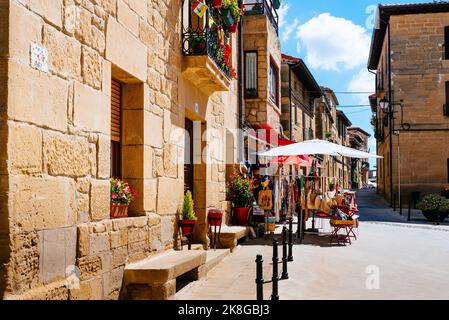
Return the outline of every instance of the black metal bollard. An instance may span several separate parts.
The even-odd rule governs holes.
[[[293,262],[293,241],[293,217],[291,217],[289,221],[289,228],[288,245],[288,260],[289,262]]]
[[[289,278],[287,269],[288,267],[287,247],[287,229],[284,225],[282,233],[283,239],[283,248],[282,267],[282,272],[281,279],[285,280]]]
[[[279,261],[278,254],[278,240],[274,238],[273,241],[273,259],[272,257],[273,265],[272,286],[272,293],[271,300],[279,300],[278,289],[278,280],[279,282],[278,275],[278,265]]]
[[[263,287],[264,283],[263,274],[263,259],[262,255],[257,255],[256,260],[256,280],[257,300],[262,302],[263,298]]]

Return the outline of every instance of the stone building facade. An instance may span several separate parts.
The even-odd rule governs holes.
[[[401,185],[402,201],[405,205],[413,192],[420,192],[421,196],[428,193],[440,191],[449,184],[449,112],[448,108],[449,84],[448,44],[449,34],[449,5],[443,1],[434,3],[399,5],[380,5],[377,19],[378,23],[373,35],[368,68],[376,71],[376,96],[373,102],[376,124],[377,152],[383,159],[378,160],[378,191],[392,203],[394,198],[398,199],[399,170],[401,177]],[[390,107],[385,110],[378,108],[382,99],[388,100]],[[398,149],[400,153],[400,168],[398,164]]]
[[[350,166],[351,170],[350,179],[351,185],[353,189],[359,189],[367,186],[368,182],[370,167],[369,162],[365,159],[350,159]],[[349,146],[354,149],[360,150],[368,153],[368,139],[372,136],[362,129],[358,127],[348,127],[347,130],[349,138]]]
[[[281,89],[282,93],[282,112],[281,121],[285,135],[294,141],[302,141],[314,139],[315,134],[315,107],[317,101],[322,95],[320,87],[303,61],[298,58],[286,55],[282,55],[283,60],[282,65],[281,77],[282,83]]]
[[[225,209],[229,206],[225,199],[225,160],[235,157],[235,144],[231,132],[238,127],[237,82],[229,77],[207,53],[191,56],[185,54],[182,38],[186,35],[182,17],[193,13],[181,0],[9,0],[0,2],[0,286],[0,295],[7,299],[116,299],[119,295],[125,264],[177,246],[176,215],[181,206],[185,185],[186,123],[193,123],[193,140],[202,146],[193,150],[195,160],[192,170],[195,207],[199,218],[195,238],[207,248],[206,209],[212,207]],[[114,220],[109,218],[110,196],[111,158],[113,163],[120,161],[119,174],[137,190],[138,196],[131,206],[129,218]],[[70,288],[66,280],[72,274],[79,275],[80,288]],[[236,66],[236,34],[229,39]],[[112,104],[120,106],[120,121],[111,108]],[[110,149],[119,136],[119,149]],[[115,131],[114,123],[120,125],[120,135]],[[272,54],[278,62],[280,55]],[[219,147],[207,148],[211,144]]]
[[[277,11],[273,8],[271,0],[258,0],[264,9],[260,10],[260,6],[254,5],[246,5],[243,28],[243,46],[245,65],[245,119],[251,125],[263,125],[267,124],[279,133],[281,109],[280,75],[281,67],[281,51],[280,40],[278,34],[278,24]]]

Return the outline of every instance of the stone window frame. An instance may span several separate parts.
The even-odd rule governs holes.
[[[248,50],[244,52],[245,59],[244,57],[245,75],[245,98],[258,98],[259,96],[259,91],[258,93],[259,87],[259,75],[258,68],[259,60],[258,51],[256,50]],[[255,77],[256,83],[255,88],[247,88],[248,71],[247,67],[248,67],[247,63],[248,55],[251,54],[255,54],[256,56],[255,71]],[[248,93],[248,89],[255,89],[255,94],[253,95]]]
[[[280,97],[279,90],[280,78],[279,67],[276,63],[274,59],[270,55],[269,73],[269,77],[268,81],[269,83],[269,98],[279,109],[279,95]],[[274,96],[272,90],[274,86],[275,89]],[[274,79],[274,85],[272,81]],[[274,74],[274,78],[273,77]]]

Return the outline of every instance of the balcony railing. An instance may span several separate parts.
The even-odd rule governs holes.
[[[209,8],[203,16],[202,18],[192,12],[192,5],[197,2],[193,0],[184,0],[183,9],[183,21],[182,46],[183,54],[187,56],[202,56],[206,55],[210,57],[229,80],[231,77],[230,67],[224,63],[223,52],[223,47],[220,46],[219,31],[217,23],[213,23],[213,25],[209,25],[211,21],[219,22],[221,18],[217,15],[217,11],[211,6],[212,0],[205,1]],[[222,43],[228,43],[229,39],[229,32],[223,27],[223,38]]]
[[[279,16],[273,4],[273,0],[244,0],[243,2],[245,6],[245,15],[266,15],[275,29],[278,34],[279,30]]]

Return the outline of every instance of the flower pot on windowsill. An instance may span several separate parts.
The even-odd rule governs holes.
[[[227,9],[223,9],[221,10],[222,16],[222,18],[224,22],[228,28],[234,25],[235,21],[234,17],[232,14],[231,10]]]
[[[187,237],[192,235],[196,222],[196,220],[180,220],[179,222],[182,232],[183,236],[185,236]]]
[[[234,207],[234,214],[235,220],[237,225],[244,226],[246,226],[248,223],[249,215],[251,208],[251,207],[244,208],[240,208],[236,207],[235,209]]]
[[[213,0],[213,6],[214,8],[221,9],[222,7],[222,2],[224,1],[220,0]]]
[[[110,218],[112,219],[127,218],[128,216],[128,210],[129,206],[128,204],[112,203],[111,202],[110,209]]]

